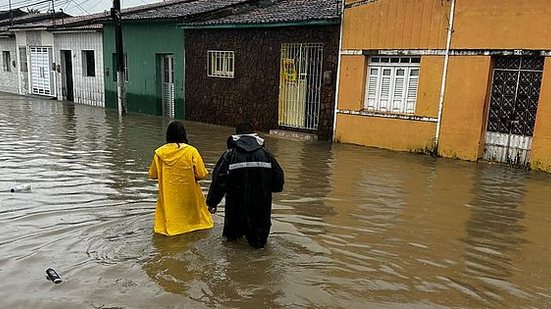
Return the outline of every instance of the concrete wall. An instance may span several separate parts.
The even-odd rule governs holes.
[[[184,39],[183,30],[176,27],[175,23],[127,23],[123,25],[123,44],[128,63],[127,102],[128,111],[162,116],[160,61],[160,54],[173,54],[174,58],[175,110],[175,117],[180,119],[184,118]],[[116,79],[116,69],[114,60],[115,47],[114,26],[105,24],[103,34],[105,89],[105,107],[110,108],[117,108]]]
[[[546,0],[499,0],[467,1],[457,0],[456,7],[454,33],[452,44],[452,48],[479,49],[551,49],[551,42],[549,38],[551,34],[550,2]]]
[[[364,104],[368,55],[396,51],[397,55],[404,51],[421,54],[420,79],[414,116],[425,117],[437,121],[448,16],[451,1],[427,0],[384,0],[371,2],[347,0],[343,24],[343,34],[336,134],[339,141],[399,150],[415,151],[426,145],[431,138],[430,128],[435,126],[415,119],[397,118],[391,113],[385,113],[384,118],[362,115],[361,110]],[[551,33],[551,13],[548,0],[509,0],[465,1],[457,0],[452,40],[452,50],[455,54],[450,57],[441,124],[438,154],[442,156],[475,161],[483,156],[490,93],[492,80],[493,58],[490,54],[512,54],[519,50],[536,52],[551,50],[551,42],[548,38]],[[537,114],[530,163],[533,168],[551,171],[551,61],[547,57],[545,65]],[[341,109],[357,113],[342,113]],[[436,134],[435,130],[432,134],[433,141]]]
[[[0,38],[0,62],[1,66],[0,71],[0,92],[19,93],[18,84],[17,56],[16,42],[15,38]],[[4,64],[3,53],[7,51],[10,55],[9,71],[5,71]]]
[[[344,27],[342,49],[406,49],[429,48],[444,48],[446,40],[447,19],[443,12],[449,12],[449,1],[421,0],[384,0],[380,1],[374,1],[363,5],[345,9],[343,27]]]
[[[50,63],[54,64],[57,60],[54,51],[54,38],[53,33],[42,31],[15,31],[16,39],[16,44],[17,48],[24,47],[26,48],[27,66],[27,72],[23,72],[20,67],[21,61],[19,51],[17,57],[19,80],[19,94],[26,94],[31,93],[32,81],[32,66],[30,56],[30,47],[47,47],[52,49],[52,55]],[[56,97],[56,91],[57,87],[53,69],[47,73],[51,74],[52,91],[53,91],[51,95],[46,95],[49,97]]]
[[[82,104],[105,107],[104,94],[105,87],[104,82],[104,75],[102,34],[98,32],[83,32],[81,33],[57,33],[54,35],[55,39],[55,46],[56,64],[60,66],[61,71],[56,71],[57,96],[59,100],[66,99],[66,94],[62,91],[63,83],[62,77],[65,73],[61,67],[62,59],[61,50],[70,50],[72,57],[74,102]],[[95,62],[95,76],[85,76],[83,69],[83,50],[93,50]]]
[[[536,117],[536,122],[534,132],[534,136],[530,163],[532,168],[551,172],[551,58],[547,57],[545,62],[540,99],[538,107],[538,111]]]
[[[380,117],[382,114],[370,115],[357,115],[351,116],[340,112],[349,111],[359,112],[364,108],[364,104],[367,64],[367,56],[343,55],[341,59],[340,87],[337,106],[339,110],[334,138],[338,141],[390,149],[417,152],[431,152],[436,126],[434,120],[417,121]],[[443,67],[443,57],[437,56],[422,57],[420,67],[419,86],[415,112],[413,116],[420,118],[435,118],[438,113],[439,94]]]
[[[465,56],[461,57],[454,57],[450,59],[445,99],[444,104],[439,152],[442,156],[474,161],[481,157],[484,144],[483,135],[486,129],[487,109],[491,84],[491,57],[485,56]]]

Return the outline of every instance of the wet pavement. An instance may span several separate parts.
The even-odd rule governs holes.
[[[62,102],[33,99],[0,93],[0,285],[0,307],[19,308],[341,308],[551,307],[551,239],[549,235],[551,219],[551,175],[494,165],[480,164],[338,144],[296,141],[267,136],[267,147],[273,151],[286,172],[285,192],[274,195],[273,229],[265,250],[254,250],[244,242],[225,242],[222,238],[223,206],[214,217],[216,225],[213,230],[172,237],[154,236],[152,230],[157,184],[146,177],[154,149],[163,143],[167,119],[142,115],[129,115],[120,120],[114,111]],[[190,143],[198,148],[211,171],[225,145],[225,138],[232,132],[231,128],[186,122]],[[55,268],[65,282],[57,286],[45,279],[45,269]],[[8,189],[18,184],[31,184],[32,190],[11,194]],[[205,194],[210,183],[202,182]]]

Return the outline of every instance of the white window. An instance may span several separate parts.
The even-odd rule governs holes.
[[[83,50],[82,53],[82,66],[83,76],[95,77],[95,58],[94,51],[92,50]]]
[[[11,70],[11,56],[9,51],[2,51],[3,66],[3,70],[6,72],[10,72]]]
[[[369,59],[367,75],[367,82],[365,96],[365,109],[373,111],[411,114],[415,113],[415,109],[419,77],[420,61],[420,57],[396,57],[374,56]]]
[[[209,50],[207,56],[207,68],[207,73],[208,77],[234,78],[234,51],[215,51]]]

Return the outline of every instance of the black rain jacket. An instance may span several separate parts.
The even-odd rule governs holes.
[[[264,148],[264,140],[256,134],[231,135],[227,141],[228,148],[223,154],[215,166],[212,181],[207,198],[207,206],[216,207],[226,195],[223,236],[231,240],[246,236],[250,244],[254,246],[264,246],[270,231],[271,224],[272,192],[282,192],[284,183],[284,172],[276,160],[269,151]]]

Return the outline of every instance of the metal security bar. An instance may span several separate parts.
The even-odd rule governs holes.
[[[209,77],[232,78],[234,77],[234,51],[219,51],[209,50],[207,53],[208,60],[207,71],[208,69],[207,76]]]
[[[31,88],[33,94],[46,95],[52,95],[52,88],[51,57],[52,52],[50,47],[30,47],[31,63]]]
[[[511,57],[496,57],[493,77],[493,81],[485,145],[484,159],[507,163],[512,165],[523,166],[528,164],[530,154],[541,85],[544,63],[544,57],[525,57],[513,56]]]
[[[173,55],[162,55],[161,59],[162,63],[162,108],[163,116],[171,118],[175,118],[175,100],[174,73],[174,59]]]
[[[321,98],[322,75],[323,53],[323,43],[288,43],[282,44],[281,51],[280,87],[279,100],[279,125],[281,126],[302,129],[317,130],[319,123],[319,117]]]

